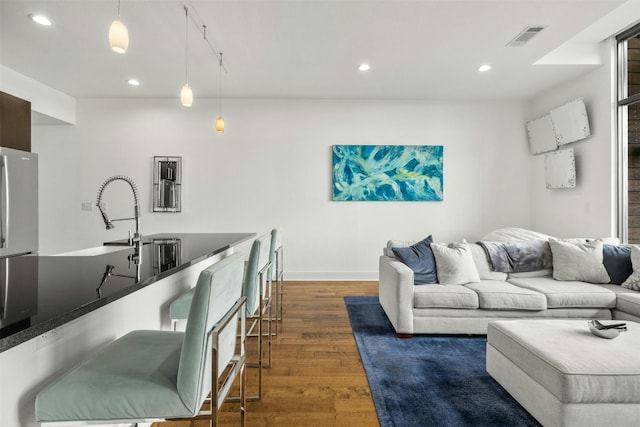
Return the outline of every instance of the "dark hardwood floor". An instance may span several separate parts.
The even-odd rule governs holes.
[[[347,295],[378,295],[377,282],[284,282],[284,319],[278,336],[273,338],[272,367],[263,370],[264,389],[261,401],[247,403],[247,427],[278,426],[306,426],[321,427],[342,426],[375,427],[379,425],[367,381],[352,333],[343,298]],[[222,406],[221,425],[227,426],[239,425],[238,404],[226,403]],[[154,424],[159,427],[199,427],[209,425],[205,421]],[[256,368],[247,368],[248,393],[254,393],[256,389]],[[254,341],[250,341],[248,349],[254,347]]]

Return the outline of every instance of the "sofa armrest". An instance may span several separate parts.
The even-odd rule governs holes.
[[[413,320],[413,308],[414,276],[413,271],[401,261],[382,255],[379,260],[379,299],[381,305],[392,324],[397,334],[405,334],[412,335],[414,331]]]

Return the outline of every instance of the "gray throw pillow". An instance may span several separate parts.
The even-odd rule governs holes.
[[[414,284],[433,284],[437,283],[436,267],[434,257],[430,245],[433,242],[431,235],[421,241],[408,247],[393,247],[392,250],[395,255],[414,272]]]
[[[605,243],[603,246],[603,263],[611,279],[611,283],[620,285],[633,273],[633,267],[631,259],[631,246],[625,246],[611,245]]]

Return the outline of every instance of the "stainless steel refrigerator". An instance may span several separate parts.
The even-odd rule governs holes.
[[[37,311],[38,269],[38,258],[22,255],[38,252],[38,154],[0,147],[0,337],[4,337],[30,326],[30,319]]]
[[[38,159],[37,154],[8,148],[0,147],[0,258],[37,252],[38,248]]]

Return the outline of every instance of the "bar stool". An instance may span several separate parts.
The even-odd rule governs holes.
[[[247,400],[253,401],[261,399],[263,386],[262,375],[262,369],[271,366],[272,347],[271,330],[271,284],[267,277],[270,270],[269,252],[271,244],[271,234],[264,234],[254,240],[246,266],[244,278],[244,294],[247,298],[246,314],[247,318],[247,326],[246,333],[247,337],[257,338],[257,362],[247,362],[247,367],[258,367],[258,395],[247,396]],[[263,361],[263,337],[267,337],[268,353],[268,364]],[[267,333],[262,331],[264,321],[267,325]]]
[[[260,400],[262,393],[262,369],[271,366],[272,352],[271,325],[271,283],[267,280],[270,269],[269,253],[271,242],[271,234],[264,234],[253,241],[248,260],[245,263],[243,282],[243,294],[246,298],[246,328],[244,332],[247,337],[257,338],[257,360],[246,362],[247,367],[258,367],[258,391],[256,395],[247,396],[247,400],[253,401]],[[169,312],[174,329],[178,321],[185,320],[194,296],[193,288],[170,303]],[[263,337],[267,337],[268,351],[268,363],[263,362]],[[267,333],[263,332],[263,321],[267,326]],[[236,401],[238,397],[232,397],[231,401]]]
[[[273,292],[275,296],[273,299],[274,303],[274,307],[275,314],[273,318],[275,324],[274,328],[275,330],[274,334],[277,335],[279,330],[279,326],[282,322],[283,316],[283,256],[282,233],[282,228],[274,228],[271,233],[270,259],[271,265],[270,271],[268,277],[275,285]]]
[[[212,426],[217,426],[218,410],[227,397],[235,379],[239,379],[241,426],[245,425],[245,329],[246,297],[242,296],[243,278],[243,256],[235,254],[201,271],[197,282],[185,332],[165,331],[134,331],[114,341],[38,393],[35,404],[37,421],[46,425],[58,425],[65,426],[83,423],[100,423],[147,422],[156,420],[195,419],[207,418]],[[211,411],[201,412],[201,407],[211,393]],[[237,335],[238,326],[242,332],[238,344]]]

